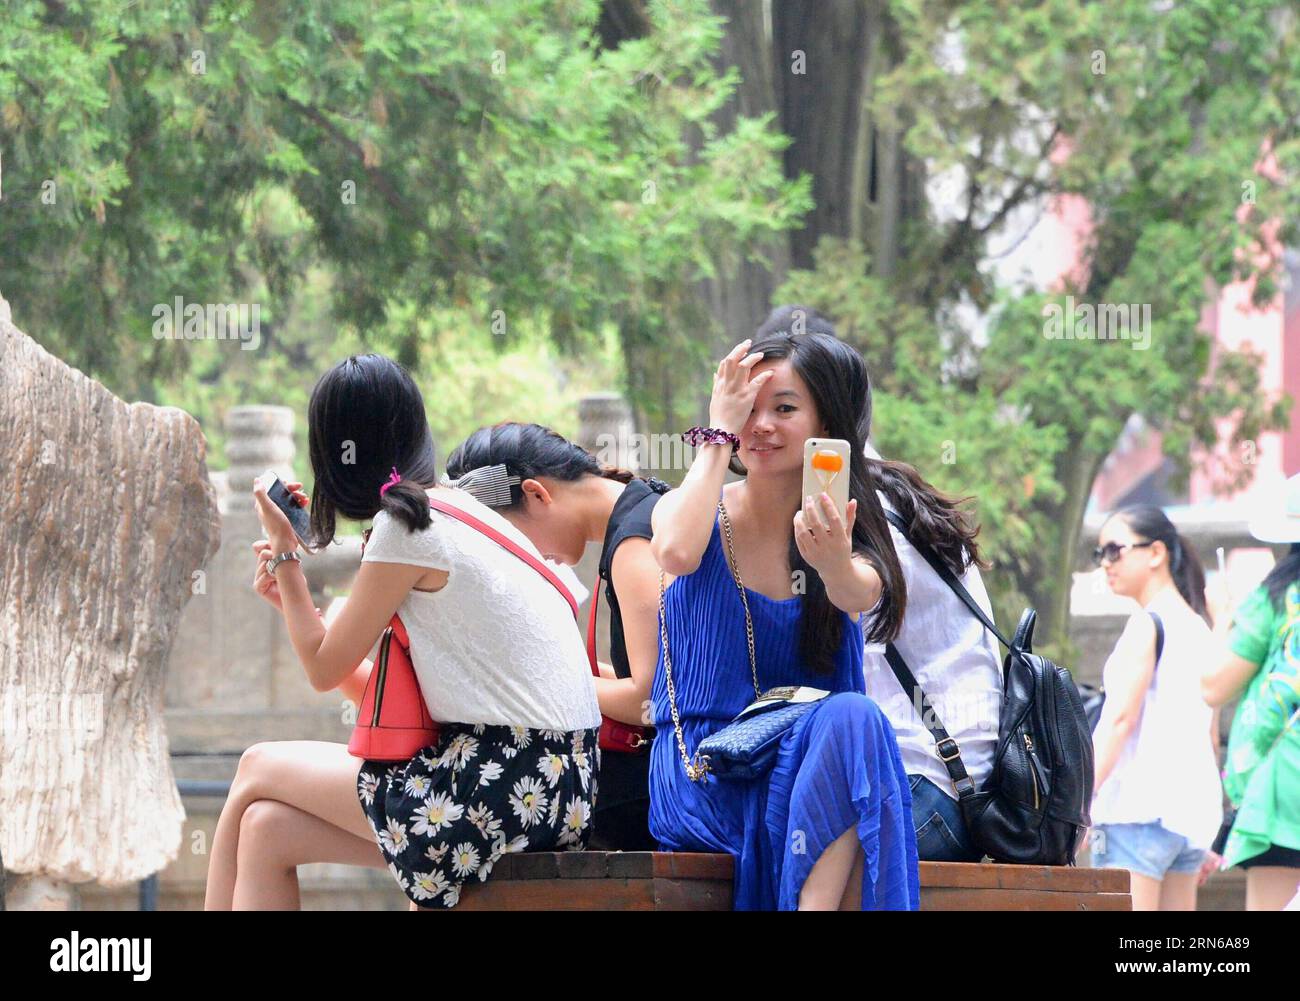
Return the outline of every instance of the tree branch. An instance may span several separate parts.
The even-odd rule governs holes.
[[[285,91],[280,91],[278,95],[287,106],[319,127],[339,144],[351,152],[361,164],[366,174],[394,210],[409,218],[411,214],[409,207],[379,168],[367,165],[365,152],[361,145],[343,132],[318,109],[301,103],[292,98]]]

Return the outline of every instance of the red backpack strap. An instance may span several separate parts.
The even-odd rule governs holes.
[[[593,676],[600,677],[596,654],[596,637],[597,613],[599,594],[602,582],[599,576],[592,589],[592,594],[587,632],[587,651]]]
[[[410,647],[409,637],[405,626],[396,612],[392,617],[389,624],[393,631],[393,636],[403,649],[409,651]]]
[[[576,620],[578,617],[578,608],[576,600],[563,583],[546,564],[519,546],[516,542],[474,516],[442,500],[429,498],[430,507],[470,526],[493,540],[539,572],[562,595],[571,609]]]

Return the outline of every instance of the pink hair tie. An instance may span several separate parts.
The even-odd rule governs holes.
[[[387,490],[401,481],[401,477],[398,473],[395,467],[392,467],[392,472],[388,481],[381,486],[379,492],[381,497],[385,494]]]

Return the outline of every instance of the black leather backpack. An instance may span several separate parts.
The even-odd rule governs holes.
[[[1048,865],[1073,865],[1089,824],[1095,774],[1091,732],[1077,688],[1069,671],[1032,652],[1032,638],[1037,612],[1026,609],[1011,641],[1006,640],[958,579],[928,546],[911,544],[981,622],[1009,649],[1003,664],[1003,691],[996,748],[991,773],[978,790],[966,771],[957,742],[947,733],[903,658],[892,643],[886,646],[886,658],[913,705],[924,707],[921,720],[936,740],[937,750],[953,782],[969,837],[976,847],[995,862]],[[887,518],[907,538],[907,525],[896,512],[886,511]]]

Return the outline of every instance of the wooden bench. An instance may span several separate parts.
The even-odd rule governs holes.
[[[722,854],[587,851],[566,853],[526,853],[502,857],[486,884],[467,883],[458,910],[686,910],[723,911],[732,909],[733,857]],[[921,911],[1043,910],[1130,910],[1129,875],[1126,870],[987,864],[924,862],[920,863]]]

